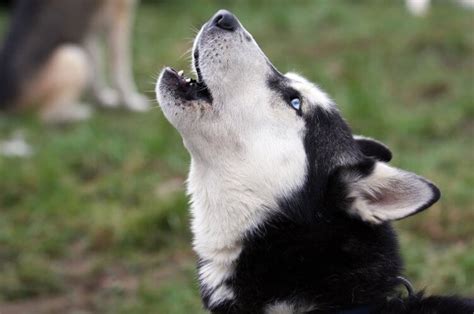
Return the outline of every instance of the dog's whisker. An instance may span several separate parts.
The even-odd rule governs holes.
[[[195,38],[198,33],[199,33],[200,29],[193,25],[190,26],[190,30],[194,35]]]
[[[180,55],[179,59],[181,60],[189,57],[192,53],[192,48],[188,48],[190,49],[187,49],[184,53]]]

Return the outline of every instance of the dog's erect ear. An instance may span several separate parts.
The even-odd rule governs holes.
[[[353,136],[357,143],[362,153],[367,156],[372,157],[380,161],[389,162],[392,158],[392,154],[389,148],[384,144],[374,139],[358,135]]]
[[[427,208],[436,202],[440,197],[440,193],[437,187],[427,180],[415,174],[392,167],[382,162],[376,162],[373,164],[369,164],[362,169],[353,168],[344,170],[342,177],[347,189],[349,201],[351,202],[349,209],[351,214],[358,216],[363,220],[372,223],[381,223],[386,221],[397,220],[417,213]]]

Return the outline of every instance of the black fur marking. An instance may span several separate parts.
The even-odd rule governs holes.
[[[282,98],[292,109],[296,111],[299,116],[302,116],[302,107],[299,109],[294,109],[290,104],[291,100],[295,98],[302,100],[301,94],[296,90],[290,86],[289,87],[288,80],[283,76],[270,76],[267,82],[268,86],[273,90],[279,93]]]
[[[12,1],[10,0],[4,0],[0,1],[0,6],[10,7]]]
[[[196,71],[198,79],[198,81],[202,82],[203,80],[201,71],[199,65],[199,48],[198,50],[197,46],[193,52],[194,62],[194,67]]]
[[[406,298],[396,297],[391,299],[377,307],[373,313],[394,314],[404,313],[423,314],[440,314],[444,313],[451,314],[470,314],[474,313],[474,299],[467,299],[450,296],[433,296],[425,297],[422,292]]]
[[[371,139],[365,138],[357,138],[356,141],[358,145],[360,150],[367,156],[373,157],[380,161],[387,162],[391,161],[392,157],[392,154],[389,148],[383,144],[377,141]]]

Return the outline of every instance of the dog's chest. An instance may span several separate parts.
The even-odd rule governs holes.
[[[299,298],[300,289],[294,283],[302,284],[308,287],[318,284],[311,281],[316,277],[312,267],[318,266],[310,258],[305,259],[305,250],[291,239],[283,240],[273,237],[262,236],[266,231],[262,231],[259,235],[248,234],[246,238],[241,244],[238,251],[230,252],[220,252],[221,256],[215,255],[214,260],[201,260],[199,264],[199,277],[203,301],[207,308],[215,311],[232,309],[236,313],[299,313],[303,309],[312,309],[313,299]],[[286,238],[282,234],[281,239]]]

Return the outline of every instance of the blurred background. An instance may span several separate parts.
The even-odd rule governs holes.
[[[374,137],[389,145],[394,154],[393,164],[425,176],[436,183],[442,191],[442,199],[431,209],[397,223],[407,274],[417,289],[425,288],[430,293],[459,294],[474,297],[474,242],[474,13],[448,1],[435,1],[425,17],[409,15],[402,1],[361,0],[357,1],[149,1],[141,1],[136,17],[133,42],[135,76],[141,92],[154,99],[154,83],[160,69],[167,64],[189,72],[188,50],[197,29],[219,8],[228,8],[238,16],[276,66],[283,72],[294,70],[316,82],[333,97],[356,134]],[[0,313],[202,313],[195,273],[195,257],[190,247],[187,206],[184,187],[189,158],[176,131],[167,123],[155,101],[152,109],[145,115],[125,111],[99,110],[89,122],[67,127],[45,127],[31,114],[0,115],[0,139],[20,129],[35,152],[28,158],[0,157]],[[0,11],[0,30],[3,35],[10,15],[5,7]]]

